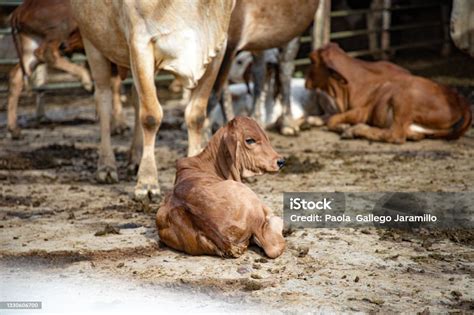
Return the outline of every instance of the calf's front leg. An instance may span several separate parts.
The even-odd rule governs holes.
[[[367,119],[368,115],[367,109],[361,108],[356,108],[358,109],[353,109],[346,112],[336,114],[330,117],[327,124],[329,130],[334,131],[338,133],[342,133],[352,125],[360,123],[365,123]]]

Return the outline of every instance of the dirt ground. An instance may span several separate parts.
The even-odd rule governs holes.
[[[266,259],[262,251],[253,246],[239,259],[223,259],[216,257],[193,257],[176,252],[160,244],[153,221],[159,204],[144,205],[133,201],[131,197],[135,181],[126,171],[130,132],[113,138],[121,183],[113,185],[100,185],[95,182],[96,150],[99,137],[92,95],[73,91],[46,97],[47,115],[52,121],[40,124],[34,122],[33,98],[24,98],[20,110],[24,138],[15,142],[6,135],[5,112],[0,112],[0,236],[0,300],[11,299],[26,287],[37,286],[38,293],[51,282],[63,283],[65,289],[80,278],[105,288],[100,294],[111,296],[114,291],[130,287],[147,291],[149,295],[167,298],[166,291],[181,303],[187,297],[204,312],[211,311],[292,313],[309,312],[322,313],[343,312],[418,313],[474,313],[474,240],[472,231],[439,233],[422,230],[409,233],[371,228],[359,229],[315,229],[297,230],[286,236],[287,250],[276,260]],[[288,138],[269,132],[274,148],[289,159],[289,166],[282,173],[255,178],[249,185],[276,213],[281,215],[283,191],[354,191],[474,191],[474,130],[456,142],[426,140],[399,145],[372,143],[362,140],[340,140],[338,136],[323,129],[313,129],[302,132],[298,138]],[[176,159],[185,155],[187,143],[186,133],[182,128],[183,110],[172,97],[163,99],[165,118],[157,140],[156,153],[161,186],[164,193],[171,189],[174,178]],[[461,90],[472,98],[472,82],[466,82]],[[130,127],[133,121],[133,110],[127,106],[126,111]],[[39,294],[26,300],[37,300]],[[128,299],[127,294],[115,299]]]

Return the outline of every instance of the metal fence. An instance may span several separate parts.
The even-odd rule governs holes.
[[[320,28],[319,32],[311,32],[300,39],[302,47],[313,43],[313,48],[330,41],[335,41],[360,36],[371,37],[372,43],[376,38],[380,45],[370,44],[368,49],[348,51],[351,56],[357,57],[371,55],[386,59],[388,55],[401,50],[429,46],[439,46],[444,53],[449,53],[450,42],[449,31],[449,9],[450,1],[424,1],[417,4],[405,5],[392,5],[390,0],[373,0],[380,3],[379,7],[373,6],[368,9],[342,10],[331,11],[331,0],[321,0],[319,12],[316,16],[314,24]],[[390,34],[394,32],[400,32],[437,27],[444,36],[440,39],[420,41],[398,45],[392,45],[390,41]],[[335,18],[343,18],[356,15],[363,16],[367,19],[377,14],[380,18],[380,23],[371,28],[331,32],[331,20]],[[439,8],[439,16],[435,17],[435,21],[398,25],[391,25],[390,20],[392,13],[402,11],[424,10],[432,8]],[[53,90],[77,88],[81,87],[80,82],[63,82],[59,83],[51,83],[32,89],[43,90]],[[20,0],[0,0],[0,7],[17,6],[23,1]],[[0,59],[0,65],[13,65],[19,63],[17,58]],[[161,74],[156,77],[157,82],[170,81],[175,77],[169,74]],[[304,66],[310,63],[309,58],[301,58],[294,61],[296,66]],[[87,58],[83,55],[75,54],[72,58],[72,62],[84,62]],[[0,35],[11,35],[11,29],[4,28],[0,30]],[[122,83],[127,84],[132,84],[132,79],[128,78]],[[0,92],[7,91],[0,87]]]

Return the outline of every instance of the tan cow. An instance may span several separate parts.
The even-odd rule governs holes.
[[[472,115],[467,100],[449,88],[425,78],[413,75],[406,70],[392,63],[382,61],[376,62],[367,62],[350,57],[336,44],[331,43],[324,47],[313,52],[310,56],[312,64],[307,76],[306,87],[310,89],[318,88],[332,97],[337,113],[330,117],[327,124],[330,130],[341,132],[343,138],[350,138],[359,137],[371,140],[402,144],[407,140],[419,140],[425,138],[435,138],[456,139],[463,135],[471,125]]]
[[[213,90],[219,94],[227,80],[233,60],[238,52],[243,50],[258,53],[271,48],[283,47],[296,37],[302,34],[310,25],[318,8],[319,0],[237,0],[236,7],[232,14],[229,30],[229,38],[226,53]],[[291,115],[290,104],[290,81],[294,66],[292,62],[297,52],[297,45],[290,49],[286,48],[281,58],[284,65],[280,72],[280,80],[282,80],[282,89],[289,89],[283,93],[283,101],[285,109],[285,114]],[[229,120],[233,117],[231,102],[226,102],[224,112]],[[255,86],[255,93],[257,99],[263,86]],[[262,105],[261,101],[256,105]],[[290,123],[288,127],[292,128]]]
[[[160,70],[167,70],[179,77],[186,88],[193,88],[191,100],[185,111],[185,119],[188,129],[189,148],[188,155],[195,155],[201,151],[201,131],[205,117],[208,98],[220,65],[225,48],[230,17],[234,6],[234,0],[195,0],[185,1],[163,0],[129,0],[117,1],[95,0],[72,0],[72,8],[84,40],[86,52],[95,82],[95,95],[100,119],[101,139],[98,167],[98,179],[103,182],[116,182],[118,178],[115,159],[111,144],[110,131],[111,92],[110,85],[110,66],[111,62],[131,69],[139,101],[139,108],[136,112],[135,136],[132,146],[132,162],[137,163],[139,158],[138,150],[143,143],[143,151],[138,170],[138,179],[135,189],[135,198],[140,199],[152,198],[160,195],[160,190],[154,150],[156,135],[162,120],[163,112],[157,96],[154,81],[155,74]]]

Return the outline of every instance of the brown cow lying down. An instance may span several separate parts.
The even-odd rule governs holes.
[[[338,113],[330,118],[327,125],[330,130],[342,133],[342,138],[351,138],[360,137],[376,141],[382,141],[401,144],[408,140],[419,140],[425,138],[435,138],[456,139],[463,135],[470,126],[472,117],[467,100],[450,89],[427,79],[410,74],[407,70],[388,62],[368,62],[352,58],[345,53],[338,45],[332,43],[311,53],[310,57],[312,64],[306,80],[306,89],[319,89],[325,92],[334,99],[334,106]]]
[[[172,193],[167,196],[163,205],[158,210],[156,220],[160,238],[169,247],[194,255],[216,255],[226,257],[237,257],[243,254],[251,238],[271,259],[281,255],[285,247],[285,242],[282,234],[283,222],[280,217],[273,216],[270,209],[262,203],[254,192],[241,182],[242,178],[258,175],[268,172],[277,172],[284,164],[284,160],[273,149],[266,134],[253,119],[245,117],[237,117],[218,130],[202,153],[196,156],[178,160],[175,184]]]

